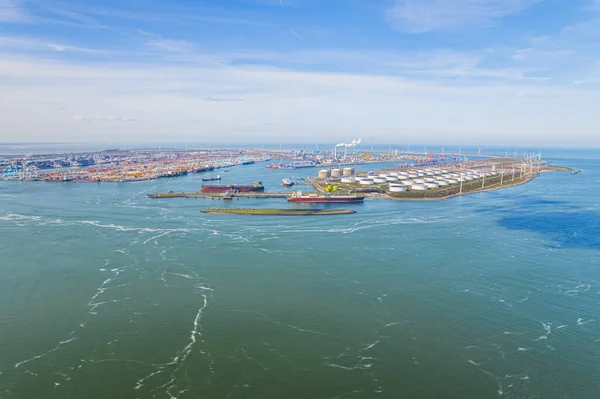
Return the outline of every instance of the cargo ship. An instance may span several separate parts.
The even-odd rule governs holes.
[[[228,192],[232,193],[241,192],[264,192],[264,187],[261,182],[256,182],[252,185],[237,185],[233,184],[229,185],[201,185],[201,192],[208,192],[219,193]]]
[[[320,203],[352,203],[363,202],[365,197],[350,195],[318,195],[314,194],[310,195],[303,195],[302,192],[297,192],[293,191],[291,196],[288,200],[288,202]]]
[[[316,164],[312,162],[308,161],[294,161],[296,162],[291,162],[290,166],[294,169],[305,168],[311,168],[316,166]]]

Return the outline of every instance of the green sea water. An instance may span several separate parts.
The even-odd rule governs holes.
[[[357,214],[326,217],[253,217],[200,214],[205,207],[288,207],[283,200],[239,200],[227,205],[221,201],[181,199],[152,200],[146,197],[147,192],[198,191],[202,175],[137,183],[91,184],[27,182],[0,182],[0,398],[498,398],[596,398],[600,389],[600,194],[600,162],[593,160],[565,160],[561,163],[583,169],[582,174],[550,173],[522,186],[441,201],[421,202],[368,201],[352,207]],[[266,170],[263,163],[233,168],[223,174],[224,183],[248,184],[261,179],[269,191],[280,191],[280,178],[305,175],[316,171]]]

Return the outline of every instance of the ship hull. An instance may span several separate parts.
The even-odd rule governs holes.
[[[354,203],[363,202],[364,197],[356,197],[334,196],[329,197],[293,197],[288,199],[288,202],[317,203]]]
[[[264,192],[264,186],[257,186],[259,187],[252,186],[231,185],[229,186],[202,186],[201,189],[202,192],[225,192],[229,191],[244,192]]]

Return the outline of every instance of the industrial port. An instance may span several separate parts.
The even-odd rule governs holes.
[[[297,147],[290,149],[271,150],[259,149],[184,149],[127,150],[111,149],[89,153],[0,155],[0,180],[15,180],[61,182],[124,182],[148,180],[181,176],[190,173],[204,172],[260,162],[266,162],[265,167],[271,169],[290,169],[329,168],[385,162],[395,162],[404,167],[461,161],[463,157],[452,154],[417,153],[403,152],[398,150],[378,151],[359,150],[358,146],[362,140],[358,139],[348,143],[341,143],[332,147],[320,148]]]
[[[128,182],[177,177],[193,173],[211,172],[217,169],[227,172],[230,167],[255,164],[264,170],[256,175],[254,185],[233,184],[218,185],[204,184],[198,192],[149,193],[149,198],[198,198],[215,199],[246,198],[287,199],[291,202],[353,202],[367,198],[398,200],[444,199],[460,195],[526,183],[541,173],[552,170],[577,171],[547,164],[538,153],[526,154],[522,157],[486,156],[480,153],[469,156],[451,153],[411,152],[395,150],[384,151],[358,150],[359,140],[338,144],[330,148],[295,148],[286,150],[242,149],[140,150],[108,150],[92,153],[0,156],[0,180],[20,180],[71,183],[96,182]],[[264,188],[260,181],[270,173],[269,169],[300,169],[309,176],[295,182],[288,178],[282,179],[285,187],[300,183],[310,187],[307,191],[279,192],[273,187]],[[203,181],[222,180],[218,177],[204,177]],[[373,169],[367,172],[358,170]]]

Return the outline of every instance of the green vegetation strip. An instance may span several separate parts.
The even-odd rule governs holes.
[[[331,215],[352,214],[357,212],[349,209],[238,209],[225,209],[213,208],[211,209],[205,209],[200,211],[204,213],[219,214],[259,215],[282,216],[298,216],[321,215]]]

